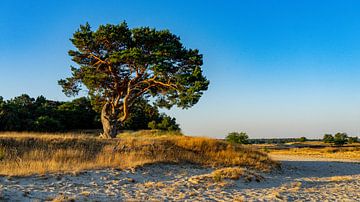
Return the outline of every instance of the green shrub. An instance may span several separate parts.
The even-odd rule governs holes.
[[[346,143],[347,143],[348,139],[348,137],[346,133],[336,133],[334,136],[334,144],[338,146],[340,146]]]
[[[297,140],[300,142],[304,142],[307,141],[307,138],[305,137],[301,137]]]
[[[323,142],[326,143],[334,143],[334,137],[330,134],[325,134],[323,138]]]
[[[160,118],[161,118],[158,122],[156,121],[152,121],[148,123],[148,127],[153,130],[157,130],[172,131],[179,131],[180,129],[178,124],[176,123],[176,119],[165,115],[161,115]]]
[[[349,137],[348,140],[349,145],[350,144],[354,143],[358,143],[359,141],[358,137]]]
[[[236,132],[233,132],[229,133],[226,137],[226,141],[233,143],[244,144],[249,144],[248,138],[249,138],[247,134],[244,132],[239,132],[241,133]]]

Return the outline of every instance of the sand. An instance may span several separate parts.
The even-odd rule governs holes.
[[[272,156],[282,162],[282,169],[269,173],[258,173],[265,178],[259,182],[243,178],[236,180],[196,180],[211,173],[214,169],[210,168],[203,168],[199,166],[186,164],[182,165],[172,165],[166,164],[150,165],[134,170],[120,170],[112,169],[94,170],[68,174],[49,174],[41,176],[17,177],[0,177],[0,201],[50,201],[56,199],[82,201],[360,201],[360,163],[337,159],[336,161],[328,159],[286,156]]]

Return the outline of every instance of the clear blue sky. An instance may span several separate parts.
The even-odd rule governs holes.
[[[347,132],[351,135],[359,135],[360,129],[360,1],[290,1],[271,0],[227,1],[161,1],[157,0],[109,1],[56,1],[42,0],[30,1],[6,0],[1,2],[0,23],[0,95],[7,99],[25,93],[35,97],[41,95],[57,100],[69,100],[62,93],[56,81],[70,75],[69,67],[72,63],[66,52],[73,47],[68,39],[81,23],[89,22],[95,29],[99,24],[116,23],[126,20],[130,27],[148,26],[160,29],[165,28],[180,36],[183,42],[187,47],[199,49],[204,55],[204,71],[211,83],[210,87],[197,105],[188,110],[173,109],[167,113],[177,118],[184,132],[191,135],[222,137],[231,131],[246,131],[252,137],[321,137],[323,133],[342,131]]]

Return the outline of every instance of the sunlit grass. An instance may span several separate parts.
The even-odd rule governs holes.
[[[269,152],[270,154],[279,155],[295,155],[304,156],[317,157],[324,158],[343,159],[347,159],[360,160],[360,147],[358,146],[353,146],[351,147],[333,147],[313,148],[309,148],[307,147],[303,148],[299,148],[277,149],[270,149]]]
[[[208,138],[183,136],[171,134],[150,135],[145,132],[138,134],[124,134],[115,139],[109,140],[100,139],[96,137],[83,134],[74,134],[68,133],[64,134],[32,133],[4,133],[0,134],[0,175],[20,175],[41,174],[51,172],[71,172],[89,169],[112,168],[133,168],[147,164],[163,162],[174,163],[192,163],[207,166],[216,166],[220,167],[233,166],[242,166],[265,171],[268,171],[278,166],[278,163],[270,159],[267,154],[256,150],[250,146],[233,145],[220,140]]]

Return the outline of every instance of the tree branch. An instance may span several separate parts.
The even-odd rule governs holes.
[[[177,88],[176,85],[169,83],[171,82],[165,83],[158,81],[153,80],[152,82],[154,82],[154,83],[162,86],[171,88],[176,89]]]
[[[126,120],[128,116],[128,106],[129,108],[128,104],[129,98],[131,94],[132,88],[131,90],[131,85],[132,81],[131,79],[128,83],[127,89],[127,93],[124,98],[123,103],[123,116],[119,118],[119,121],[122,122]]]
[[[95,54],[90,53],[89,55],[99,61],[94,64],[101,63],[108,65],[111,65],[109,63],[103,60],[99,57],[94,55]]]

